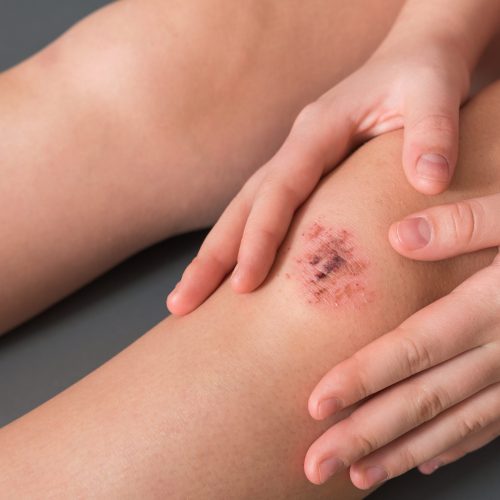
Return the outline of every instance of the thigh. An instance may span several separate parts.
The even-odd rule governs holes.
[[[55,73],[53,81],[74,85],[90,99],[98,128],[106,127],[106,148],[114,152],[116,158],[108,167],[102,167],[103,175],[119,175],[140,188],[141,203],[158,214],[155,222],[148,222],[157,238],[176,230],[186,230],[212,223],[246,178],[272,155],[283,141],[300,109],[337,83],[364,62],[387,33],[402,4],[402,0],[388,0],[382,10],[376,0],[357,0],[350,2],[315,0],[309,2],[269,0],[233,2],[229,0],[123,0],[107,7],[80,23],[28,64]],[[175,225],[167,221],[172,219],[182,221]]]
[[[299,109],[358,66],[367,57],[387,31],[402,1],[389,0],[381,10],[376,0],[336,1],[316,0],[309,2],[268,0],[235,2],[228,0],[125,0],[113,3],[82,21],[40,53],[0,76],[0,126],[2,130],[0,212],[3,240],[0,257],[3,285],[0,295],[0,331],[4,331],[44,308],[134,252],[168,236],[211,224],[248,175],[276,151]]]
[[[482,94],[462,112],[462,148],[455,182],[450,191],[435,198],[421,196],[408,186],[400,167],[402,136],[398,131],[369,142],[326,179],[297,216],[271,276],[259,290],[249,295],[236,295],[226,283],[196,311],[184,318],[168,318],[121,354],[76,385],[0,432],[0,491],[18,491],[21,496],[31,496],[42,487],[54,497],[91,496],[98,498],[290,498],[361,498],[363,493],[354,489],[344,471],[319,488],[307,482],[302,467],[307,447],[334,421],[314,422],[307,413],[307,396],[326,370],[451,288],[493,258],[490,250],[437,263],[420,263],[402,259],[387,245],[387,229],[392,220],[416,209],[463,197],[499,191],[500,144],[495,134],[499,124],[500,86],[495,86]],[[337,298],[335,293],[325,300],[315,297],[320,288],[310,282],[314,277],[305,265],[324,244],[345,244],[364,297],[354,290]],[[339,283],[330,283],[330,291],[340,291]],[[344,418],[353,408],[333,418]]]

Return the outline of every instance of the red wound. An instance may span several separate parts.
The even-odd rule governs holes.
[[[359,305],[369,302],[373,299],[373,293],[368,291],[366,281],[367,260],[361,258],[356,250],[354,238],[350,232],[344,229],[328,228],[316,221],[306,232],[302,234],[305,241],[304,250],[295,260],[299,278],[305,288],[306,299],[310,303],[325,303],[335,307],[347,304]]]

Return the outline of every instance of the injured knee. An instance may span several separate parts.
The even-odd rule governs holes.
[[[286,274],[286,278],[294,278],[301,290],[301,294],[309,304],[323,304],[332,308],[351,305],[358,307],[374,300],[374,292],[370,286],[368,278],[369,261],[362,254],[352,231],[340,226],[332,227],[317,219],[301,234],[302,241],[301,250],[293,259],[293,265],[290,272]]]

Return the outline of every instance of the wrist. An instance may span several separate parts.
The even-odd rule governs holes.
[[[468,59],[455,39],[447,36],[443,33],[428,33],[424,36],[407,36],[387,38],[371,57],[371,60],[386,61],[393,61],[392,64],[397,64],[399,68],[428,69],[447,78],[456,83],[461,90],[463,97],[468,93],[472,72]]]
[[[486,46],[498,30],[500,19],[500,0],[407,0],[391,30],[379,48],[383,52],[393,47],[406,48],[414,53],[418,53],[424,48],[434,45],[437,49],[446,50],[460,62],[464,62],[470,74],[473,70]]]

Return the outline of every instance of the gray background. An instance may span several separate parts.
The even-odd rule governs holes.
[[[165,316],[164,298],[180,276],[181,271],[194,254],[205,234],[201,232],[168,240],[134,257],[38,317],[0,339],[0,427],[38,405],[73,383],[121,350]],[[107,2],[103,0],[0,0],[0,71],[23,59],[55,38],[74,22]],[[456,463],[443,468],[429,478],[413,471],[386,484],[369,498],[418,500],[428,498],[457,500],[475,498],[487,500],[500,498],[500,440]]]

